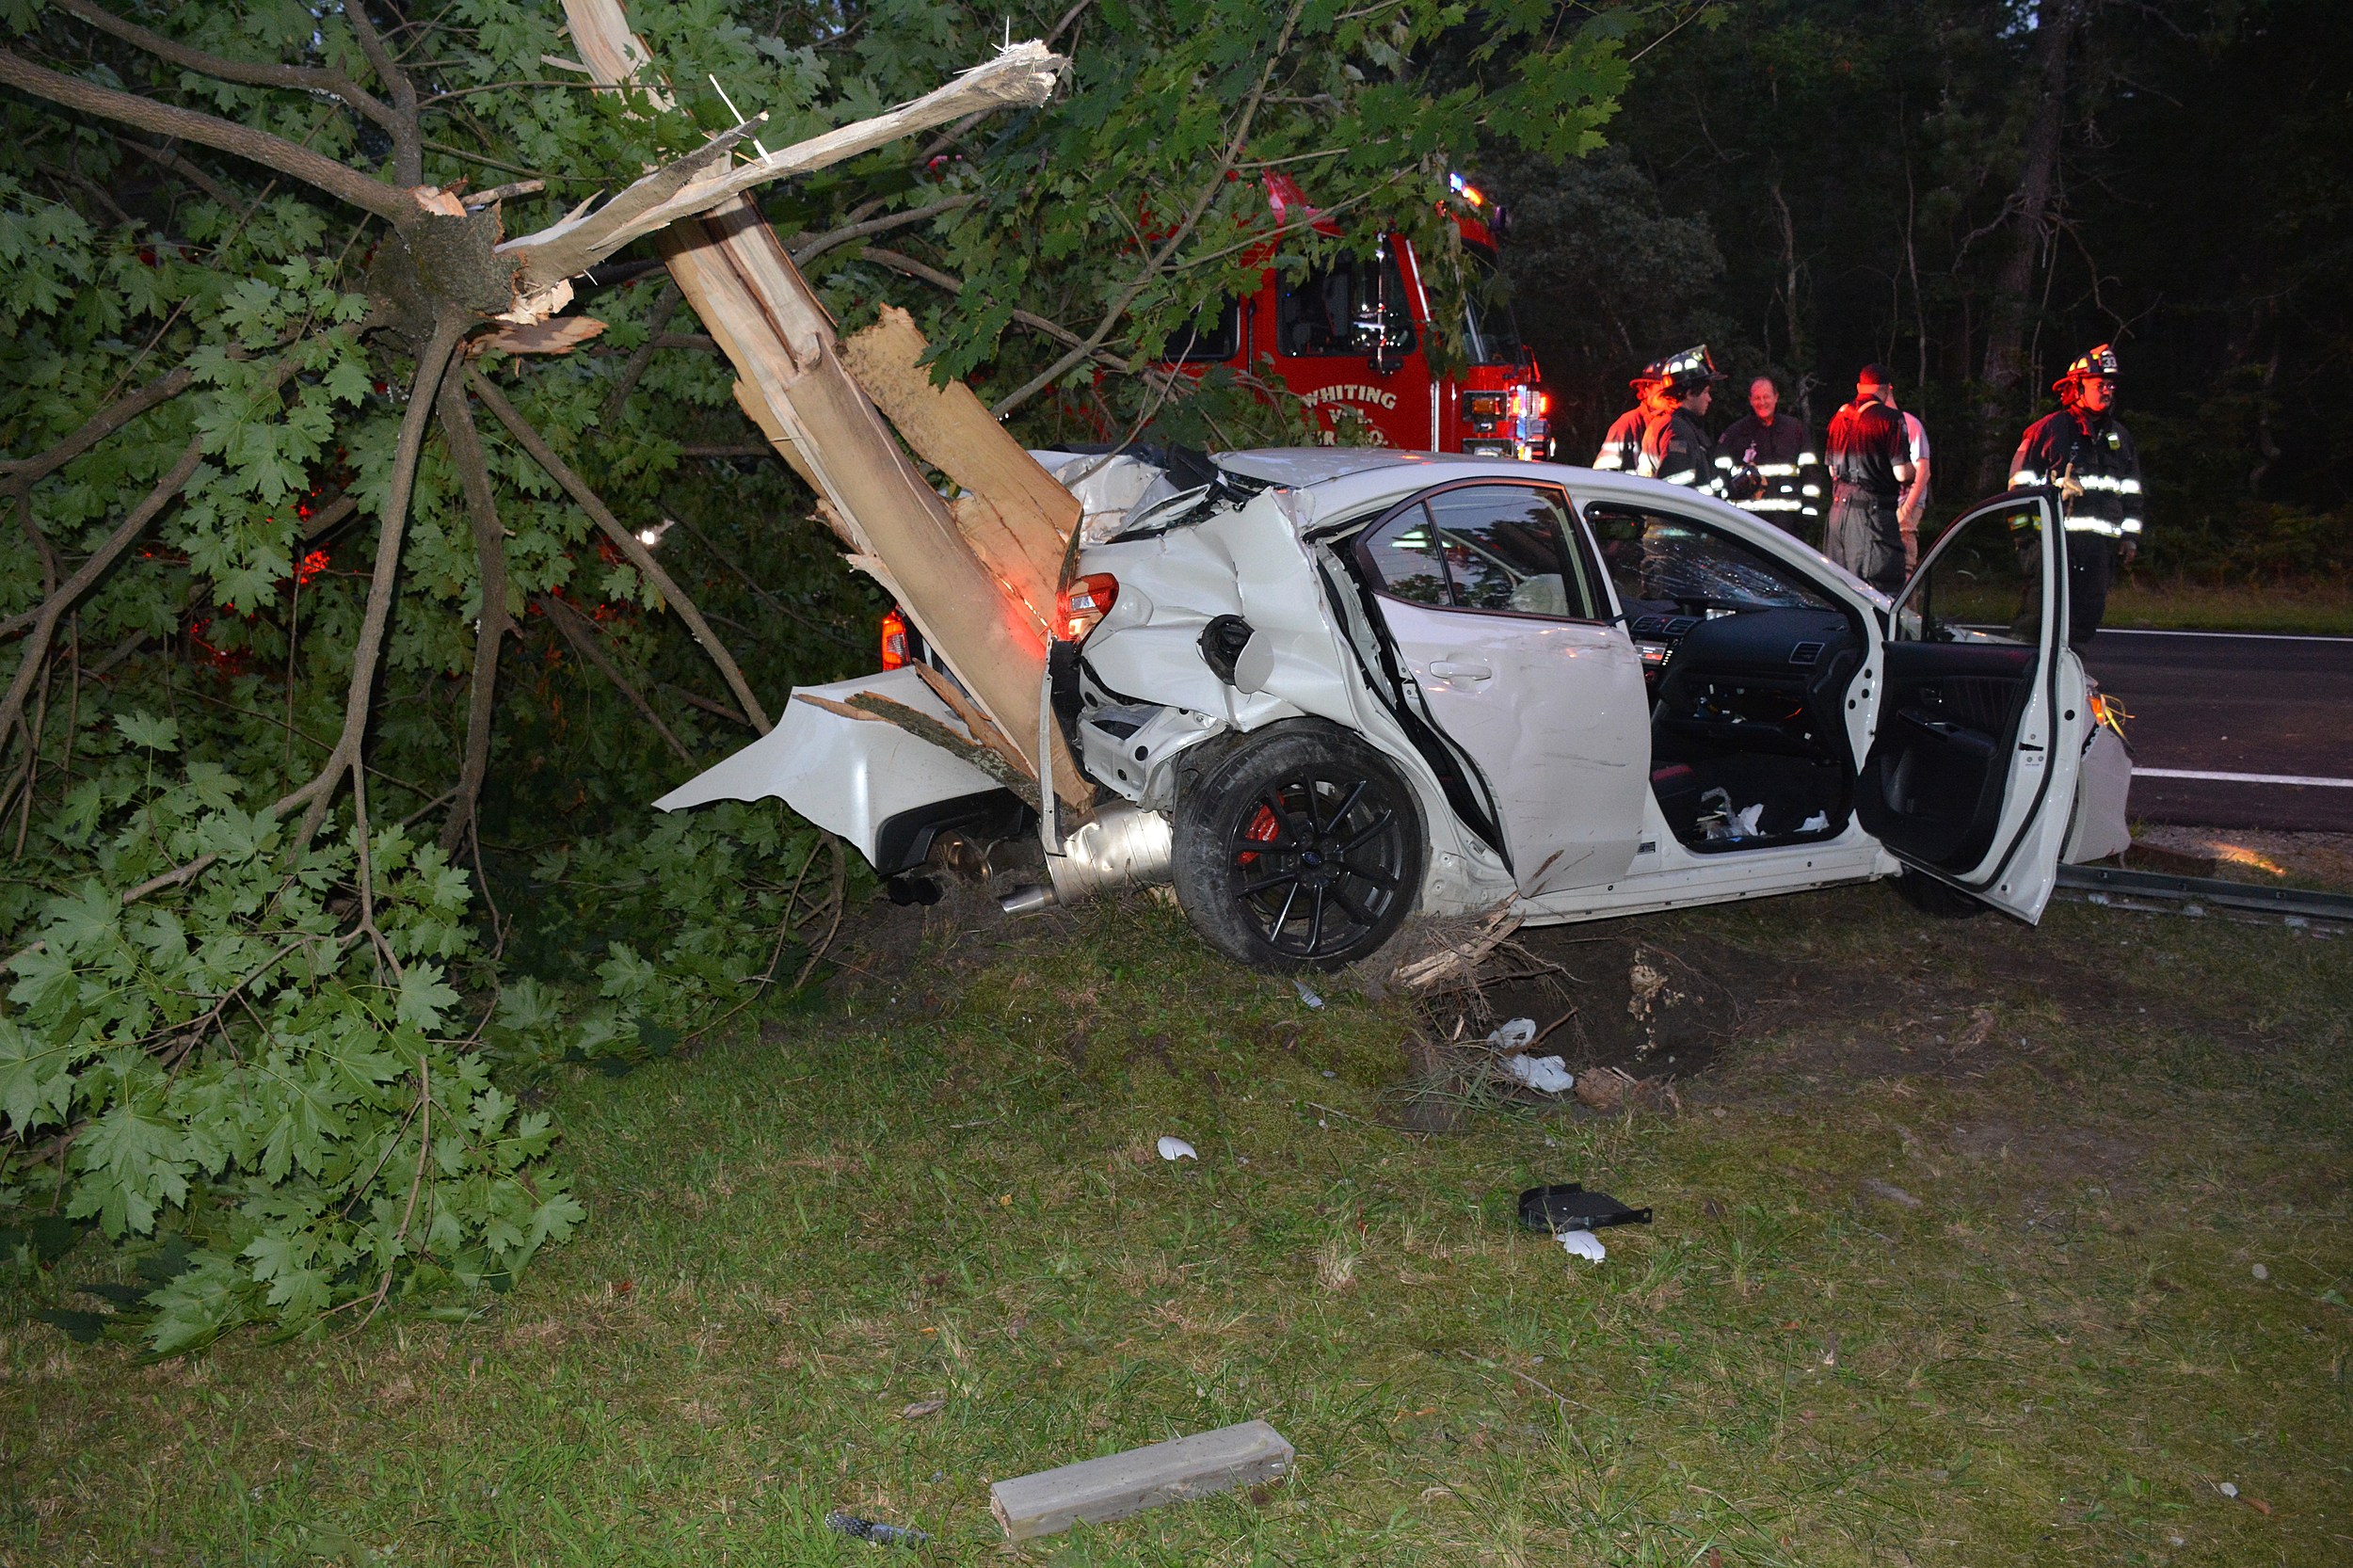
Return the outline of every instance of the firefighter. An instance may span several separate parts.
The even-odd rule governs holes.
[[[1643,428],[1638,474],[1721,494],[1722,482],[1713,465],[1713,444],[1700,422],[1711,404],[1713,384],[1724,378],[1715,368],[1706,346],[1702,344],[1672,356],[1657,366],[1662,382]]]
[[[1908,572],[1898,517],[1900,494],[1913,477],[1908,435],[1901,416],[1892,405],[1893,373],[1883,366],[1870,363],[1859,373],[1855,398],[1834,415],[1828,433],[1828,468],[1833,486],[1824,550],[1831,559],[1891,596],[1901,588]]]
[[[2135,445],[2126,428],[2112,415],[2119,364],[2112,345],[2103,343],[2073,361],[2053,387],[2063,406],[2027,428],[2011,464],[2012,488],[2050,487],[2060,491],[2069,567],[2070,646],[2081,649],[2100,628],[2115,567],[2134,560],[2143,527],[2142,477]]]
[[[1751,412],[1735,421],[1718,439],[1715,464],[1725,493],[1734,504],[1760,516],[1801,538],[1809,536],[1820,519],[1817,501],[1802,493],[1801,473],[1817,463],[1806,429],[1798,420],[1778,415],[1778,385],[1767,375],[1753,380],[1748,392]]]
[[[1629,382],[1636,405],[1618,417],[1609,427],[1592,465],[1594,470],[1633,472],[1639,465],[1642,431],[1663,381],[1660,362],[1656,360]]]

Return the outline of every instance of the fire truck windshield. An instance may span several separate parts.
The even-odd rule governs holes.
[[[1294,357],[1350,356],[1411,352],[1417,339],[1397,264],[1385,243],[1373,257],[1341,256],[1329,269],[1317,269],[1280,280],[1277,313],[1281,353]]]
[[[1464,251],[1473,260],[1465,292],[1466,328],[1465,348],[1470,361],[1482,364],[1518,364],[1527,357],[1513,312],[1506,296],[1493,255],[1474,245],[1465,245]]]

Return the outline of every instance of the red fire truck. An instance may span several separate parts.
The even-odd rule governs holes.
[[[1225,362],[1240,374],[1273,374],[1312,408],[1324,440],[1536,459],[1550,456],[1548,404],[1533,356],[1521,342],[1508,307],[1485,300],[1483,285],[1496,265],[1497,241],[1485,195],[1458,174],[1448,211],[1474,269],[1461,340],[1467,363],[1452,374],[1439,376],[1428,353],[1433,307],[1422,259],[1403,235],[1384,235],[1369,257],[1343,256],[1331,265],[1292,278],[1268,264],[1256,293],[1228,302],[1216,329],[1194,337],[1173,362],[1200,367]],[[1340,231],[1310,206],[1295,180],[1276,171],[1263,178],[1271,207],[1280,224],[1307,223],[1327,235]]]

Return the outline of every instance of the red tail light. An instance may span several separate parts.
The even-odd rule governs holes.
[[[1095,573],[1076,579],[1057,596],[1057,632],[1063,640],[1080,641],[1109,612],[1117,600],[1118,584],[1112,574]]]
[[[906,621],[895,607],[884,616],[880,623],[880,648],[882,668],[887,671],[905,667],[908,663],[908,630]]]

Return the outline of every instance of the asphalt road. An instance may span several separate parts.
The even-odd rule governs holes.
[[[2140,820],[2183,824],[2353,833],[2353,638],[2133,632],[2105,629],[2093,639],[2085,661],[2090,673],[2133,716],[2124,728],[2136,759],[2130,809]],[[2172,774],[2229,774],[2253,778],[2179,777]],[[2287,782],[2297,778],[2336,780],[2336,785]]]

